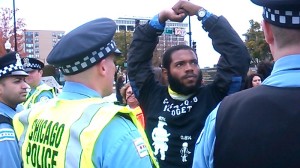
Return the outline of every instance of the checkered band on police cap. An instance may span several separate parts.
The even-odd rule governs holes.
[[[26,70],[26,68],[37,69],[42,69],[43,63],[35,59],[26,57],[27,58],[23,58],[23,66]]]
[[[22,66],[20,55],[17,53],[10,53],[8,54],[3,56],[0,60],[0,78],[7,76],[12,75],[13,72],[19,71],[21,72],[17,74],[20,75],[26,75],[26,73],[24,71],[23,64]]]
[[[285,10],[273,9],[266,7],[264,7],[263,14],[264,19],[271,23],[272,24],[280,27],[293,28],[300,28],[300,10]]]
[[[61,67],[60,68],[63,72],[66,75],[70,74],[74,74],[82,71],[90,67],[96,63],[100,60],[106,57],[112,52],[120,52],[117,47],[114,41],[112,40],[104,47],[99,48],[99,49],[92,52],[79,60],[71,63],[73,64],[68,64]]]

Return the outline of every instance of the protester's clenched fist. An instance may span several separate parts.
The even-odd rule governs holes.
[[[194,4],[186,0],[179,0],[172,8],[174,12],[178,14],[183,13],[187,13],[185,14],[191,16],[196,15],[200,8],[202,8],[201,6],[197,5]]]
[[[166,10],[162,10],[159,14],[159,22],[162,23],[166,22],[168,20],[176,22],[181,22],[185,19],[186,15],[186,13],[184,12],[178,12],[180,13],[173,11],[175,10],[169,9],[164,9]]]

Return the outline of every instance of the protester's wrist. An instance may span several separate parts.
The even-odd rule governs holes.
[[[160,23],[159,20],[159,14],[155,15],[150,21],[149,24],[154,28],[160,30],[164,30],[165,26],[165,23]]]
[[[203,23],[213,14],[211,12],[207,11],[206,15],[203,17],[202,22]]]
[[[205,31],[207,31],[211,30],[212,26],[213,28],[214,26],[218,21],[218,19],[219,17],[213,14],[210,14],[212,15],[208,17],[205,21],[206,22],[202,22],[202,26]]]

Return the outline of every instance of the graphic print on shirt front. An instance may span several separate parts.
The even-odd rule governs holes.
[[[163,103],[164,105],[163,112],[167,112],[174,116],[178,115],[177,116],[190,112],[194,104],[198,102],[198,98],[196,96],[191,99],[185,100],[183,101],[179,104],[169,103],[171,102],[167,99],[169,98],[164,99]]]
[[[191,153],[188,149],[188,143],[186,142],[185,141],[182,145],[182,147],[180,151],[182,160],[182,162],[187,162],[187,158],[190,153],[191,155]]]
[[[163,127],[167,124],[164,117],[159,116],[158,118],[158,120],[159,118],[157,127],[154,128],[152,132],[152,136],[153,144],[155,150],[154,153],[157,157],[158,153],[160,153],[160,158],[161,160],[165,160],[165,153],[168,149],[168,147],[167,143],[169,140],[169,138],[168,138],[171,134],[167,132],[168,131],[164,128]]]
[[[152,132],[152,138],[153,142],[152,146],[154,146],[154,153],[158,159],[160,153],[160,159],[162,160],[166,160],[166,158],[165,154],[168,150],[169,146],[169,136],[171,135],[164,126],[168,127],[168,123],[166,122],[166,118],[162,116],[158,116],[158,123],[157,127],[154,128]],[[166,97],[163,101],[163,114],[172,117],[178,116],[186,114],[187,115],[191,110],[194,104],[198,102],[198,97],[194,96],[186,100],[174,102],[174,101],[167,98]],[[191,153],[188,148],[189,144],[192,140],[192,136],[188,134],[186,136],[184,131],[178,138],[181,142],[180,145],[177,150],[178,151],[178,155],[182,158],[182,162],[187,162],[188,158]],[[184,115],[183,118],[185,117]]]

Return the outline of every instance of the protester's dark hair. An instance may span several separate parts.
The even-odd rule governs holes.
[[[170,64],[172,59],[171,56],[175,51],[182,50],[192,50],[194,52],[193,48],[189,47],[191,46],[183,45],[175,45],[177,46],[173,46],[166,50],[166,51],[163,55],[162,60],[162,64],[163,68],[167,69],[169,72],[170,68]]]
[[[261,61],[263,62],[259,62],[257,65],[257,73],[262,75],[262,81],[268,77],[270,75],[273,68],[274,63],[272,62],[274,61]]]

